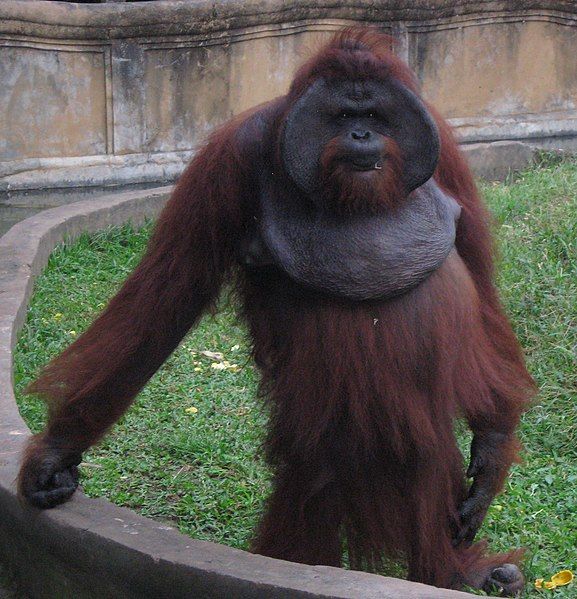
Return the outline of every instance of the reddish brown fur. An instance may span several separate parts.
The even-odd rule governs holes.
[[[413,291],[389,301],[353,303],[309,293],[278,271],[240,273],[239,289],[254,345],[254,357],[262,372],[262,390],[271,408],[271,425],[266,445],[268,458],[275,470],[275,486],[253,547],[258,553],[308,563],[340,565],[344,545],[353,567],[376,567],[385,554],[407,558],[410,578],[440,586],[458,586],[464,581],[479,587],[494,566],[519,556],[486,556],[482,545],[452,547],[452,531],[459,526],[457,510],[467,493],[462,460],[453,436],[453,419],[463,413],[476,433],[487,431],[513,432],[533,388],[517,342],[502,310],[493,283],[493,259],[487,214],[447,124],[434,112],[441,134],[441,156],[435,179],[463,205],[455,251],[438,271]],[[235,266],[235,248],[258,211],[254,195],[258,182],[254,169],[263,154],[272,153],[280,193],[297,193],[285,177],[278,153],[279,131],[291,106],[316,78],[395,78],[417,92],[413,74],[390,50],[390,39],[373,31],[345,31],[300,69],[287,96],[268,104],[264,127],[242,128],[249,118],[245,115],[218,131],[186,170],[158,222],[146,256],[107,308],[83,336],[51,363],[31,388],[51,401],[49,427],[28,445],[19,484],[25,494],[48,447],[78,454],[99,440],[200,316],[215,300],[224,277]],[[513,435],[499,459],[499,488],[518,452]],[[340,198],[352,202],[351,192]]]
[[[248,315],[257,363],[267,361],[262,388],[271,401],[272,419],[267,445],[270,462],[278,465],[275,489],[253,548],[259,553],[309,563],[340,565],[343,528],[352,567],[375,568],[384,554],[408,557],[410,578],[439,586],[455,586],[464,581],[473,584],[483,580],[493,565],[515,559],[515,555],[484,557],[482,545],[453,549],[450,532],[457,525],[457,507],[467,497],[462,460],[454,438],[453,419],[461,413],[502,414],[501,398],[513,393],[499,371],[500,360],[481,321],[480,302],[472,279],[459,255],[455,254],[423,285],[399,298],[386,302],[357,305],[316,297],[304,297],[294,289],[287,290],[284,281],[248,282]],[[519,417],[520,405],[507,417],[510,425]],[[505,456],[504,475],[514,454]]]
[[[387,138],[382,158],[379,162],[381,168],[365,171],[355,171],[346,160],[346,151],[342,147],[341,140],[337,137],[326,145],[321,158],[322,186],[324,200],[326,205],[338,213],[345,215],[361,212],[368,213],[377,213],[387,207],[392,207],[404,197],[402,182],[402,161],[399,145],[391,138]]]
[[[251,157],[239,155],[230,141],[239,124],[233,122],[216,134],[183,174],[158,222],[144,258],[105,310],[84,334],[50,364],[28,390],[48,398],[51,413],[48,427],[42,436],[58,440],[58,444],[82,451],[97,442],[126,409],[135,395],[175,348],[183,336],[218,295],[224,275],[233,265],[235,248],[246,217],[238,200],[246,194],[243,173],[250,172],[246,162]]]

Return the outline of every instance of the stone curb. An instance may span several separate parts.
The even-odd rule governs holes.
[[[156,214],[169,194],[170,187],[124,193],[47,210],[15,225],[0,240],[0,537],[0,560],[9,566],[26,596],[51,599],[111,598],[170,599],[198,597],[262,599],[266,598],[435,599],[463,599],[472,595],[376,575],[319,566],[306,566],[256,555],[213,543],[193,540],[171,528],[99,499],[89,499],[78,491],[70,502],[53,510],[39,511],[18,502],[14,484],[21,450],[30,433],[16,407],[12,385],[12,354],[18,331],[23,323],[34,280],[44,266],[53,247],[66,236],[73,237],[84,231],[94,231],[107,225],[141,221]]]

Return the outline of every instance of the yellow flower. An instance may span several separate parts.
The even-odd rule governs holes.
[[[552,590],[560,586],[564,586],[570,584],[574,580],[574,576],[571,570],[562,570],[551,577],[551,581],[546,581],[542,578],[536,579],[535,584],[535,589],[541,589],[543,588]]]
[[[192,406],[185,409],[185,412],[191,414],[195,414],[198,412],[198,408],[194,406]]]

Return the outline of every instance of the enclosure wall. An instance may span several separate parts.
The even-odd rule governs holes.
[[[284,92],[298,62],[332,32],[348,24],[374,24],[399,40],[397,50],[417,73],[425,95],[451,121],[463,143],[503,140],[523,140],[547,147],[577,147],[577,4],[572,0],[382,0],[360,0],[353,2],[260,0],[203,2],[177,1],[95,4],[4,0],[0,10],[0,190],[173,180],[208,131],[234,114]]]

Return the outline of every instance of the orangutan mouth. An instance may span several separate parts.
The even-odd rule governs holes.
[[[354,160],[350,161],[352,168],[357,171],[363,171],[361,172],[376,170],[382,170],[383,166],[383,163],[381,159],[374,160],[374,158],[371,160]]]

